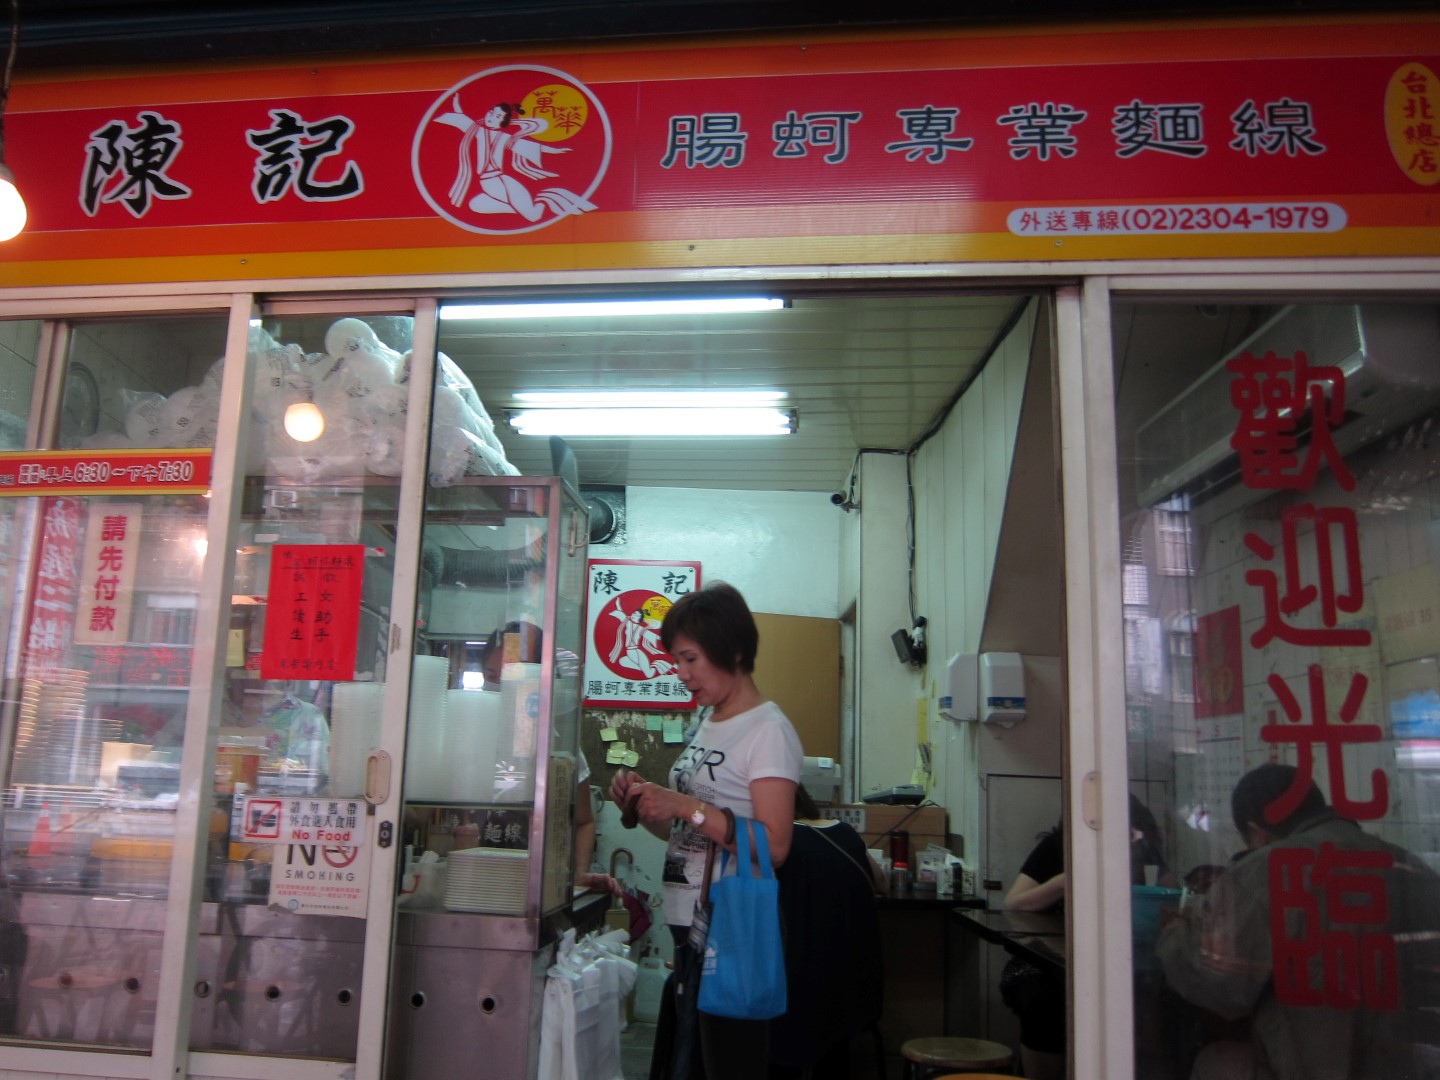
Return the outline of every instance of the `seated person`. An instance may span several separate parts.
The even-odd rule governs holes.
[[[1021,1053],[1024,1075],[1032,1080],[1062,1080],[1066,1069],[1066,976],[1062,969],[1011,956],[1002,972],[999,985],[1002,1000],[1019,1017],[1021,1028]],[[1039,836],[1005,898],[1003,907],[1008,910],[1059,914],[1063,911],[1065,888],[1063,822]]]
[[[1248,850],[1215,878],[1201,902],[1189,906],[1161,931],[1156,951],[1168,984],[1186,1000],[1228,1020],[1250,1019],[1246,1041],[1215,1041],[1200,1049],[1191,1072],[1192,1080],[1358,1080],[1429,1076],[1420,1056],[1440,1043],[1440,878],[1415,856],[1364,831],[1356,822],[1337,816],[1316,786],[1291,766],[1267,763],[1242,777],[1232,795],[1232,815]],[[1266,809],[1298,794],[1298,804],[1280,820],[1271,821]],[[1284,894],[1271,892],[1276,882],[1289,883]],[[1281,942],[1272,937],[1277,924],[1286,928]]]
[[[1037,1080],[1059,1079],[1065,1075],[1067,1019],[1065,971],[1053,965],[1041,965],[1013,956],[1002,971],[999,990],[1003,1001],[1016,1013],[1021,1023],[1021,1055],[1025,1076]],[[1003,903],[1006,910],[1059,914],[1063,911],[1065,892],[1063,822],[1039,836],[1037,844],[1023,864]],[[1163,835],[1151,811],[1133,793],[1129,799],[1131,884],[1147,884],[1147,867],[1153,867],[1153,875],[1160,884],[1169,884],[1173,879],[1163,856]]]

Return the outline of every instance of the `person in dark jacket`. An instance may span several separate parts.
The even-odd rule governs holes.
[[[1362,1080],[1432,1076],[1440,1032],[1440,877],[1419,857],[1368,832],[1335,812],[1316,785],[1290,765],[1262,764],[1241,778],[1232,796],[1232,816],[1248,850],[1220,873],[1200,903],[1189,906],[1162,931],[1156,950],[1168,984],[1186,1000],[1227,1021],[1248,1021],[1248,1039],[1216,1040],[1202,1048],[1192,1065],[1191,1080]]]
[[[882,946],[875,896],[885,880],[858,833],[844,821],[824,819],[804,786],[796,789],[796,816],[789,859],[777,871],[785,946],[788,1012],[770,1022],[771,1080],[787,1080],[809,1070],[811,1075],[832,1080],[845,1080],[849,1075],[850,1039],[878,1022],[883,1006]]]

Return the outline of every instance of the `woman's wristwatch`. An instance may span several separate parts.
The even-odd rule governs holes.
[[[725,834],[721,842],[728,845],[734,841],[735,827],[735,820],[733,812],[727,808],[720,808],[726,819],[726,825]],[[707,819],[706,804],[700,801],[690,815],[690,821],[693,828],[697,830],[701,829]]]

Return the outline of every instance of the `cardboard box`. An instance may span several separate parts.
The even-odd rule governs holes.
[[[909,833],[909,848],[913,858],[918,864],[918,853],[930,844],[945,846],[948,838],[946,809],[938,806],[896,806],[863,804],[823,806],[821,813],[824,817],[845,820],[854,827],[869,848],[877,848],[889,854],[889,833],[898,830]]]

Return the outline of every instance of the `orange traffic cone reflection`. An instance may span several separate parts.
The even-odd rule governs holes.
[[[53,854],[53,842],[49,808],[47,804],[42,804],[41,812],[32,833],[26,856],[32,858],[47,857]]]

